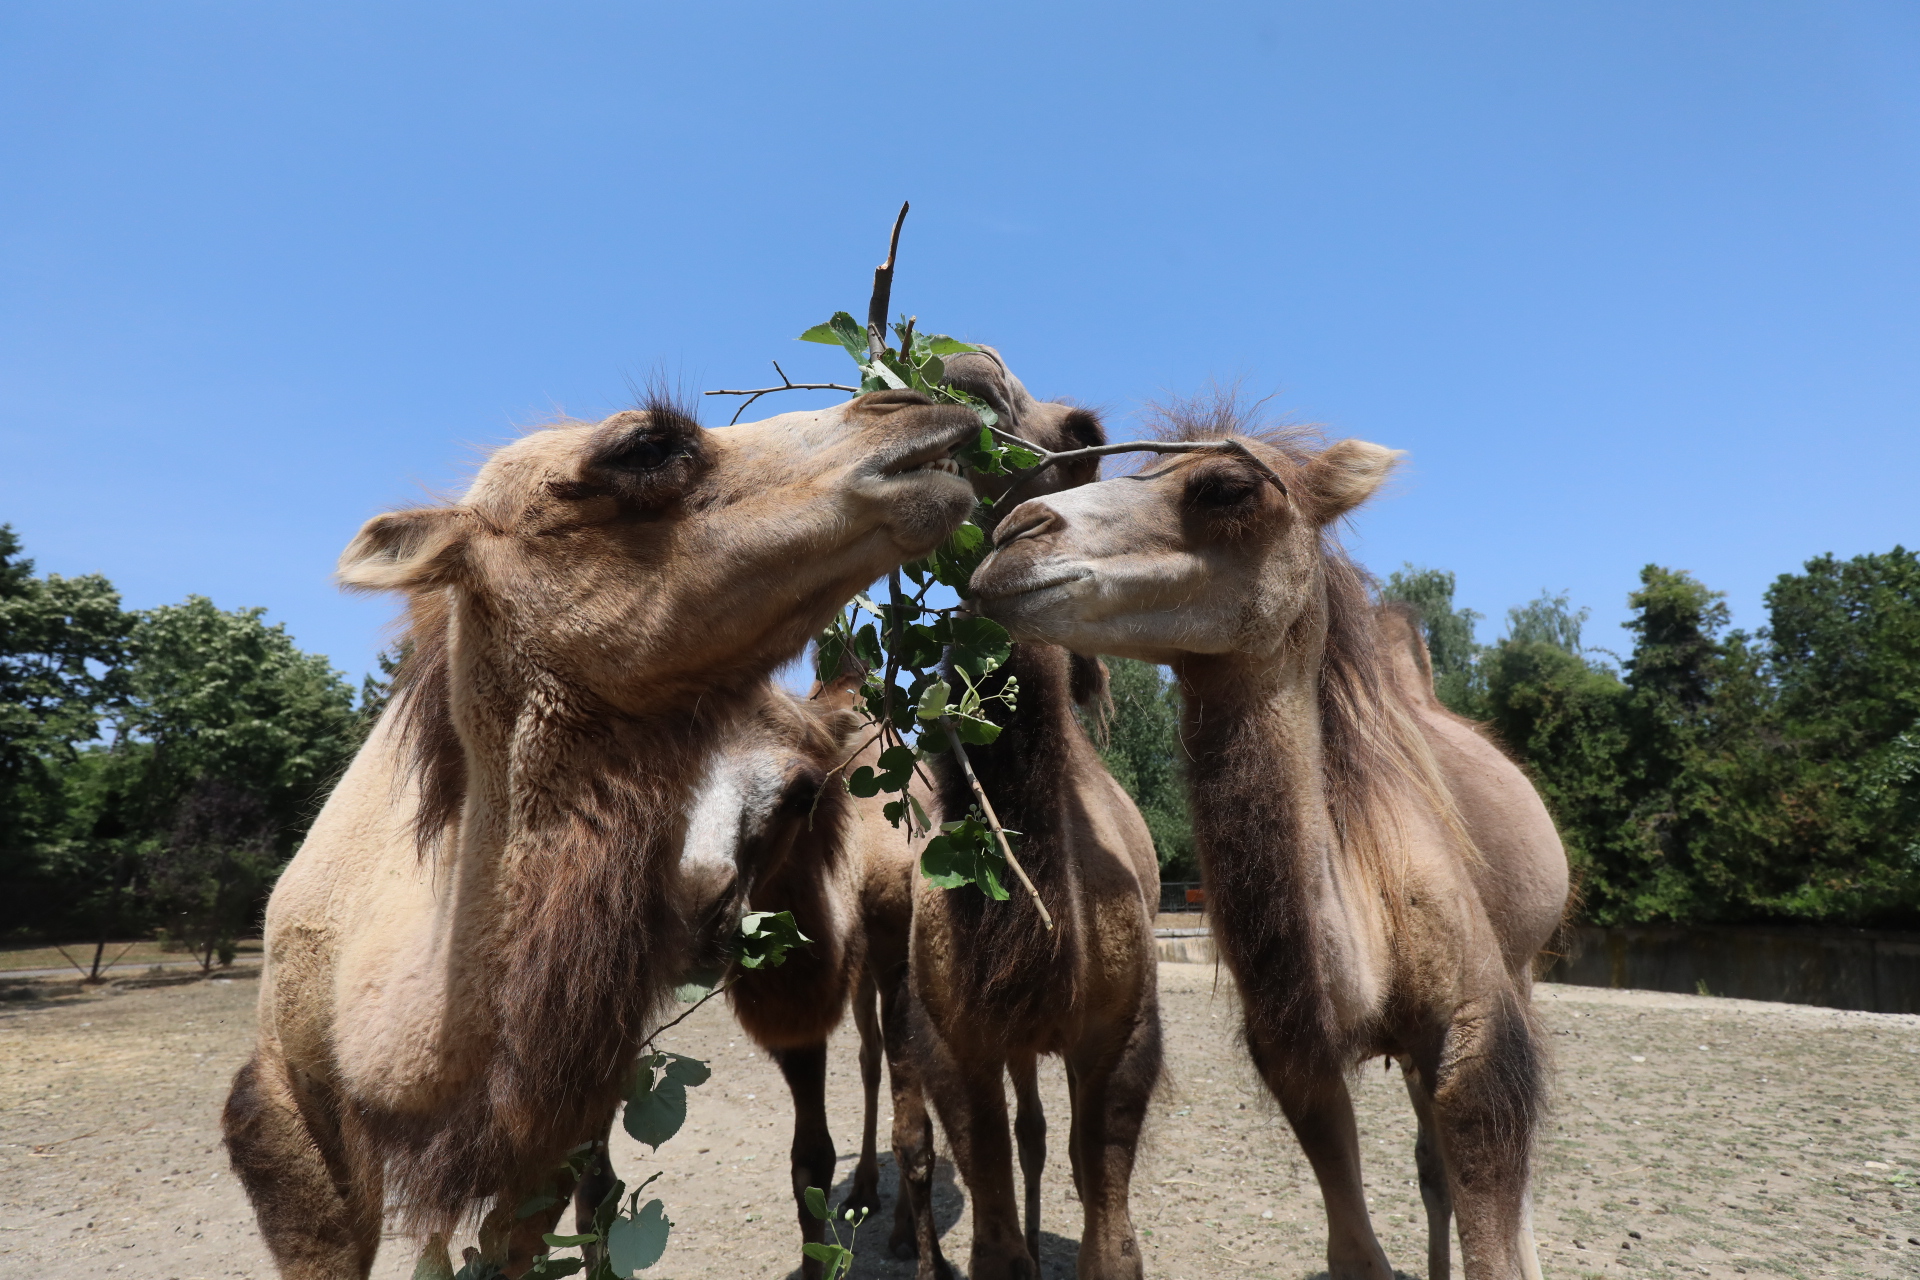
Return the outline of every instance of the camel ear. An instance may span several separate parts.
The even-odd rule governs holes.
[[[1404,456],[1403,452],[1355,439],[1347,439],[1335,443],[1315,457],[1303,472],[1321,522],[1329,522],[1349,512],[1373,495]]]
[[[340,558],[336,577],[348,589],[366,591],[406,590],[447,585],[457,577],[464,564],[471,516],[461,508],[445,507],[386,513],[367,522]]]

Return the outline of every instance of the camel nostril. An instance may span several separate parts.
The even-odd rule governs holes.
[[[1019,508],[996,530],[994,544],[996,549],[1002,548],[1016,541],[1055,529],[1062,523],[1057,514],[1049,508],[1032,503],[1028,503]]]

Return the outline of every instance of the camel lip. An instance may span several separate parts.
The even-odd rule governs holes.
[[[957,424],[934,433],[919,443],[900,449],[890,457],[878,461],[873,471],[881,477],[888,478],[923,469],[930,469],[957,477],[961,474],[958,462],[949,467],[936,465],[950,462],[958,449],[978,433],[978,424]]]
[[[1084,566],[1074,566],[1057,570],[1039,579],[1022,577],[1000,589],[997,584],[982,584],[978,573],[971,585],[976,599],[985,604],[1006,605],[1052,590],[1092,578],[1092,570]]]

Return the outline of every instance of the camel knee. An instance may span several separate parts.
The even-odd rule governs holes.
[[[286,1280],[359,1280],[369,1274],[380,1239],[381,1193],[377,1177],[351,1159],[331,1099],[311,1099],[304,1107],[286,1065],[255,1054],[236,1074],[222,1116],[223,1134],[233,1169],[253,1205],[263,1238]]]

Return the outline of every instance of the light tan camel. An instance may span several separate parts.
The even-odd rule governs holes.
[[[1137,1139],[1162,1064],[1152,923],[1159,896],[1158,866],[1151,838],[1134,804],[1106,769],[1080,723],[1074,707],[1105,701],[1105,672],[1098,662],[1047,644],[1016,644],[1007,663],[985,682],[989,693],[1016,678],[1017,704],[993,745],[968,748],[969,761],[1005,827],[1022,833],[1018,854],[1054,919],[1049,932],[1024,892],[996,903],[974,889],[944,890],[919,881],[914,908],[911,971],[916,1007],[915,1055],[972,1201],[973,1241],[968,1273],[975,1280],[1039,1276],[1040,1181],[1047,1129],[1034,1076],[1039,1055],[1059,1054],[1066,1065],[1071,1105],[1069,1155],[1084,1215],[1077,1271],[1081,1277],[1138,1277],[1143,1264],[1127,1205]],[[1010,373],[965,356],[957,376],[993,402],[1012,431],[1053,451],[1105,443],[1097,418],[1083,410],[1034,402]],[[934,761],[942,816],[957,819],[974,804],[971,788],[951,754]],[[1025,1233],[1015,1196],[1004,1076],[1011,1074],[1017,1101],[1014,1127],[1025,1186]],[[1091,459],[1038,477],[1046,491],[1087,482],[1098,472]],[[923,1253],[922,1277],[940,1274]]]
[[[679,880],[689,801],[711,744],[753,703],[772,669],[798,651],[850,595],[903,560],[927,553],[964,517],[973,497],[948,456],[979,429],[974,414],[909,393],[878,393],[835,407],[709,432],[664,401],[596,423],[567,423],[532,433],[494,453],[460,503],[376,517],[345,552],[339,576],[350,587],[408,594],[412,653],[395,696],[279,883],[269,906],[258,1047],[238,1074],[224,1115],[228,1147],[282,1274],[307,1280],[365,1277],[390,1203],[410,1232],[447,1232],[467,1214],[489,1209],[481,1239],[509,1276],[521,1273],[559,1210],[513,1222],[514,1211],[576,1145],[605,1133],[626,1075],[688,953]]]
[[[1466,1273],[1476,1279],[1539,1276],[1528,1205],[1531,1146],[1545,1094],[1544,1053],[1530,1009],[1530,965],[1561,919],[1568,887],[1566,857],[1542,802],[1518,768],[1434,700],[1417,636],[1402,613],[1374,614],[1364,575],[1333,546],[1328,526],[1374,493],[1398,455],[1358,440],[1313,450],[1301,439],[1274,434],[1245,440],[1283,489],[1242,457],[1222,452],[1163,458],[1143,472],[1023,504],[998,528],[996,550],[972,580],[983,610],[1023,638],[1172,665],[1181,683],[1196,837],[1216,939],[1241,991],[1250,1053],[1313,1163],[1329,1214],[1328,1267],[1335,1278],[1393,1276],[1367,1217],[1354,1119],[1343,1074],[1373,1055],[1400,1061],[1421,1126],[1417,1154],[1429,1222],[1430,1277],[1448,1274],[1449,1215],[1456,1209]]]

